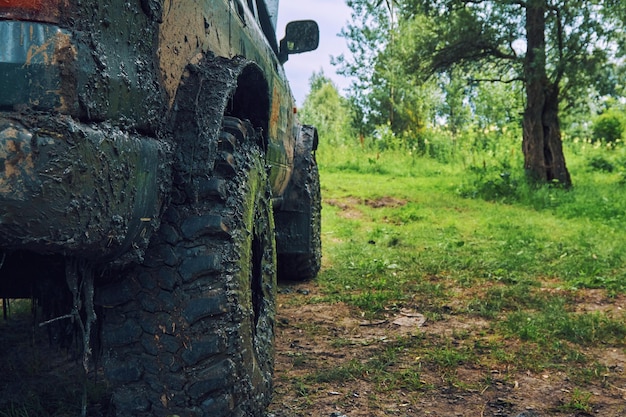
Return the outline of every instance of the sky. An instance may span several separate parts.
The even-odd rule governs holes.
[[[349,86],[349,80],[345,77],[336,74],[336,68],[330,64],[331,56],[338,56],[342,54],[349,54],[346,40],[338,35],[342,28],[349,22],[351,9],[345,5],[344,0],[280,0],[278,16],[277,34],[279,41],[284,35],[284,28],[289,21],[311,19],[317,21],[320,29],[320,44],[317,50],[297,55],[290,55],[289,59],[284,65],[285,71],[289,80],[297,105],[302,105],[305,97],[309,90],[309,80],[313,72],[323,71],[325,76],[329,77],[338,88],[339,92],[343,94],[345,89]]]

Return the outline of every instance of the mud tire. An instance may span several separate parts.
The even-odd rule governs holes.
[[[300,141],[297,145],[294,160],[294,175],[287,194],[294,191],[302,206],[298,211],[309,214],[307,221],[309,229],[309,250],[303,253],[281,253],[278,257],[278,276],[281,281],[306,281],[316,277],[321,267],[322,250],[321,239],[321,194],[319,173],[315,155],[312,151],[313,144],[308,141]]]
[[[165,214],[161,228],[153,240],[143,264],[128,272],[125,279],[102,290],[97,299],[107,308],[103,328],[105,374],[114,386],[112,402],[117,416],[261,416],[271,399],[273,370],[276,273],[275,239],[270,193],[264,161],[251,125],[234,118],[225,118],[218,146],[219,156],[215,163],[214,176],[189,180],[176,179],[178,194]]]

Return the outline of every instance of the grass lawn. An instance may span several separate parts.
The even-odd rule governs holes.
[[[406,415],[408,409],[420,415],[453,415],[464,410],[450,405],[450,391],[479,411],[470,415],[500,415],[532,409],[543,415],[576,415],[595,411],[606,417],[624,414],[626,347],[626,233],[626,188],[622,173],[593,168],[593,160],[626,161],[621,150],[583,150],[571,143],[570,165],[575,186],[571,191],[552,187],[531,189],[515,171],[503,171],[499,162],[471,164],[462,161],[441,163],[436,160],[398,152],[370,152],[358,149],[321,149],[318,155],[322,179],[324,256],[322,272],[316,281],[285,288],[281,296],[276,404],[290,404],[288,412],[280,406],[271,408],[276,416],[311,415],[336,408],[349,415]],[[398,317],[420,317],[419,330],[403,331],[392,325]],[[366,400],[349,392],[368,392]]]

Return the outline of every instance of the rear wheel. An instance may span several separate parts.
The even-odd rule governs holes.
[[[305,182],[307,189],[311,190],[311,210],[308,218],[309,222],[310,237],[311,241],[310,250],[302,253],[284,253],[279,255],[279,276],[281,280],[303,281],[312,279],[316,277],[321,267],[321,196],[319,178],[317,167],[313,160]]]
[[[301,281],[315,278],[320,270],[322,253],[321,244],[321,194],[319,173],[315,156],[315,150],[317,146],[317,133],[312,126],[304,126],[296,144],[294,160],[294,172],[285,195],[286,202],[282,211],[277,212],[277,223],[283,234],[279,242],[279,255],[278,259],[279,279],[284,280]]]
[[[105,371],[115,387],[113,401],[118,416],[166,416],[177,414],[188,416],[260,416],[270,400],[272,387],[276,276],[275,238],[270,193],[264,162],[251,125],[234,118],[225,118],[220,136],[219,155],[212,177],[193,178],[193,187],[186,181],[177,181],[178,194],[165,214],[158,236],[154,238],[143,265],[136,268],[122,281],[103,290],[99,299],[108,308],[104,323]]]

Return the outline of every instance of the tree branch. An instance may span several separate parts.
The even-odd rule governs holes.
[[[487,82],[509,84],[516,82],[523,82],[525,78],[521,77],[515,77],[510,79],[496,78],[470,78],[469,81],[473,83],[478,83]]]
[[[529,5],[526,1],[522,0],[506,0],[501,2],[505,3],[503,4],[518,5],[522,7],[525,8]],[[463,0],[464,5],[471,4],[481,4],[486,2],[486,0]]]
[[[450,45],[441,49],[435,53],[433,61],[432,68],[435,71],[448,69],[458,63],[469,61],[476,61],[488,57],[493,57],[501,60],[510,61],[516,61],[519,57],[515,54],[508,54],[502,51],[495,46],[481,43],[480,40],[465,40]]]

